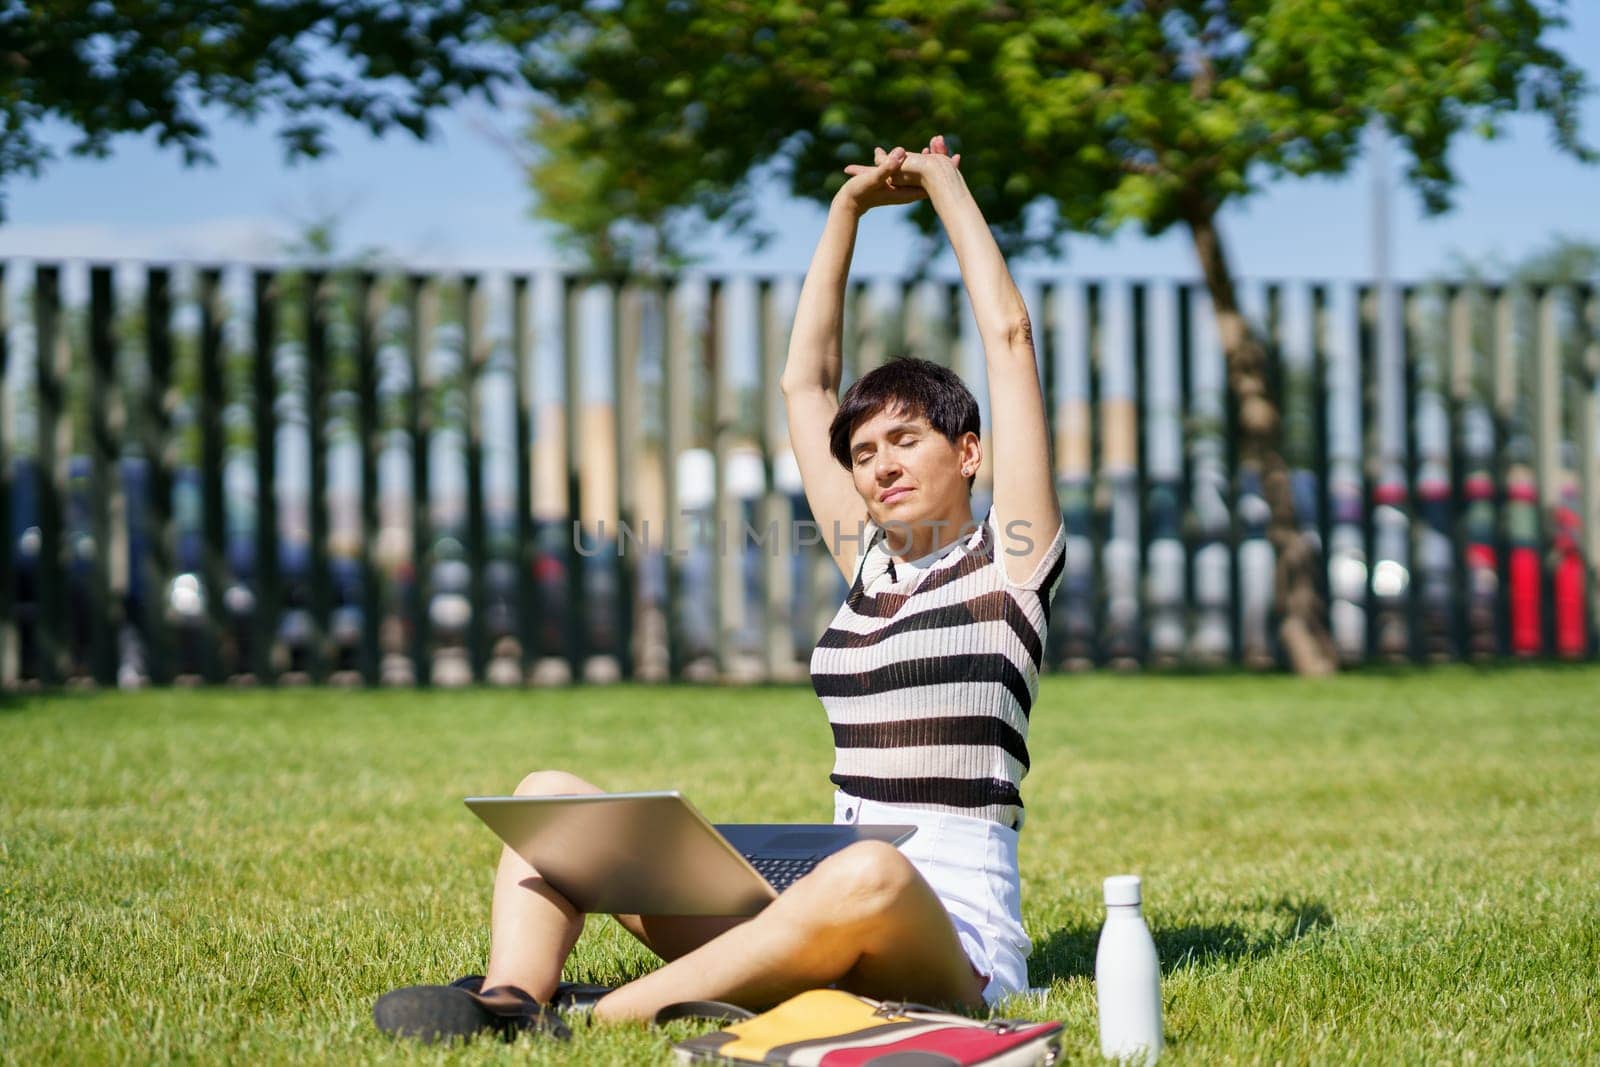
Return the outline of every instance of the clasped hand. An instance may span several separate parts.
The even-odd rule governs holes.
[[[910,203],[927,198],[926,180],[943,168],[954,170],[959,166],[960,154],[951,155],[942,135],[936,135],[920,153],[909,153],[899,145],[887,152],[880,147],[874,149],[873,165],[853,164],[843,168],[851,177],[838,193],[862,213],[877,207]]]

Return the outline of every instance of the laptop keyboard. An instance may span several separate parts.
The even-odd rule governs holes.
[[[769,882],[775,890],[781,893],[796,881],[815,868],[819,860],[813,857],[771,856],[747,855],[746,858],[759,874]]]

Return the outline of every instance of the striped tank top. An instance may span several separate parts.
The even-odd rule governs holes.
[[[835,766],[829,779],[843,791],[859,798],[936,811],[950,811],[1015,826],[1023,806],[1018,786],[1030,766],[1026,740],[1046,637],[1049,604],[1061,582],[1064,566],[1065,527],[1058,527],[1046,553],[1027,582],[1011,582],[1004,568],[1006,547],[1018,552],[1023,532],[1005,533],[992,509],[970,534],[917,561],[897,562],[890,557],[882,529],[869,521],[863,538],[866,544],[847,598],[816,645],[810,663],[813,687],[827,712],[835,743]]]

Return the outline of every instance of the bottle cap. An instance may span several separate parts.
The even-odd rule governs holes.
[[[1141,904],[1141,880],[1139,875],[1119,875],[1106,878],[1104,882],[1104,898],[1106,906],[1127,906]]]

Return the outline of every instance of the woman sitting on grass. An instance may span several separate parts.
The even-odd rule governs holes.
[[[1001,254],[942,137],[918,154],[878,150],[874,166],[855,165],[835,198],[801,293],[783,381],[791,438],[809,503],[851,591],[812,655],[812,677],[835,737],[835,822],[915,824],[919,831],[899,849],[880,842],[859,842],[829,857],[752,918],[614,917],[665,962],[665,966],[603,995],[591,1007],[597,1020],[641,1020],[674,1001],[715,999],[760,1009],[807,989],[831,985],[876,997],[976,1008],[1026,988],[1030,943],[1021,924],[1017,850],[1029,709],[1035,697],[1050,600],[1060,582],[1064,542],[1028,314]],[[984,522],[974,522],[969,493],[982,458],[977,402],[955,374],[925,360],[897,359],[861,377],[840,401],[842,305],[858,221],[868,209],[929,198],[954,246],[984,346],[995,423],[994,505]],[[583,929],[586,917],[509,848],[501,859],[493,896],[490,958],[485,978],[395,991],[380,1000],[374,1015],[385,1030],[428,1037],[552,1027],[543,1005],[562,1006],[561,969]],[[545,770],[524,778],[517,795],[557,795],[600,791],[572,774]]]

